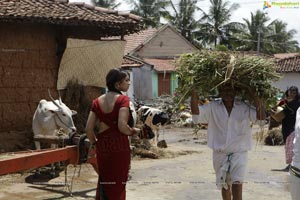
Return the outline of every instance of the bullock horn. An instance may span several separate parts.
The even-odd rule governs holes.
[[[58,91],[59,97],[59,102],[61,106],[62,104],[61,95],[59,89]]]
[[[49,87],[48,89],[48,93],[51,100],[59,109],[60,107],[55,101],[53,97],[51,95]]]

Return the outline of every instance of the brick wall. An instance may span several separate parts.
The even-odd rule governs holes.
[[[54,30],[49,26],[21,24],[0,23],[0,138],[0,152],[21,150],[32,147],[32,141],[27,139],[32,135],[31,130],[32,118],[37,105],[40,99],[48,99],[48,87],[52,90],[53,96],[56,97],[56,83],[58,71],[58,58],[56,54],[56,43]],[[17,140],[13,138],[18,138]]]

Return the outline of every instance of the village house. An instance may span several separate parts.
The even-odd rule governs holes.
[[[152,99],[164,95],[173,95],[177,86],[178,81],[175,73],[176,61],[181,54],[193,52],[197,51],[198,49],[181,35],[174,27],[169,24],[165,24],[159,28],[150,28],[134,34],[125,37],[126,42],[125,51],[126,61],[123,63],[126,68],[130,68],[130,65],[126,64],[130,59],[134,62],[138,60],[140,67],[132,66],[132,73],[133,87],[135,98],[142,100]],[[150,70],[152,66],[153,70]]]

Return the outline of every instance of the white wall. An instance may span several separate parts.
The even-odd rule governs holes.
[[[133,100],[134,89],[133,85],[133,81],[134,79],[132,71],[130,71],[132,70],[128,71],[130,75],[130,85],[129,89],[126,94],[127,94],[128,97],[132,100]]]
[[[173,30],[169,27],[167,27],[167,28],[160,32],[159,33],[159,34],[154,37],[140,49],[136,52],[133,54],[137,56],[137,57],[148,58],[155,58],[170,57],[172,58],[181,54],[191,52],[197,51],[196,47],[195,47],[181,36],[181,35]]]
[[[283,72],[282,77],[279,81],[273,83],[273,87],[274,86],[282,90],[282,91],[286,91],[287,88],[294,85],[295,86],[297,86],[300,90],[300,73],[284,73]]]
[[[153,98],[152,93],[152,71],[153,71],[152,67],[147,65],[143,65],[142,67],[137,68],[133,68],[132,70],[134,78],[133,81],[135,98],[139,100],[146,100],[151,99]]]

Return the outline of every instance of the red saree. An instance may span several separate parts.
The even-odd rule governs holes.
[[[97,136],[96,150],[97,154],[97,161],[99,172],[99,176],[97,188],[96,199],[99,200],[126,200],[126,183],[128,176],[130,161],[130,149],[129,144],[128,137],[120,132],[117,125],[119,109],[122,107],[129,107],[129,100],[127,96],[121,95],[117,98],[114,107],[111,113],[105,113],[100,109],[98,98],[96,98],[93,102],[91,110],[93,112],[97,115],[98,119],[103,122],[109,126],[109,128]]]

